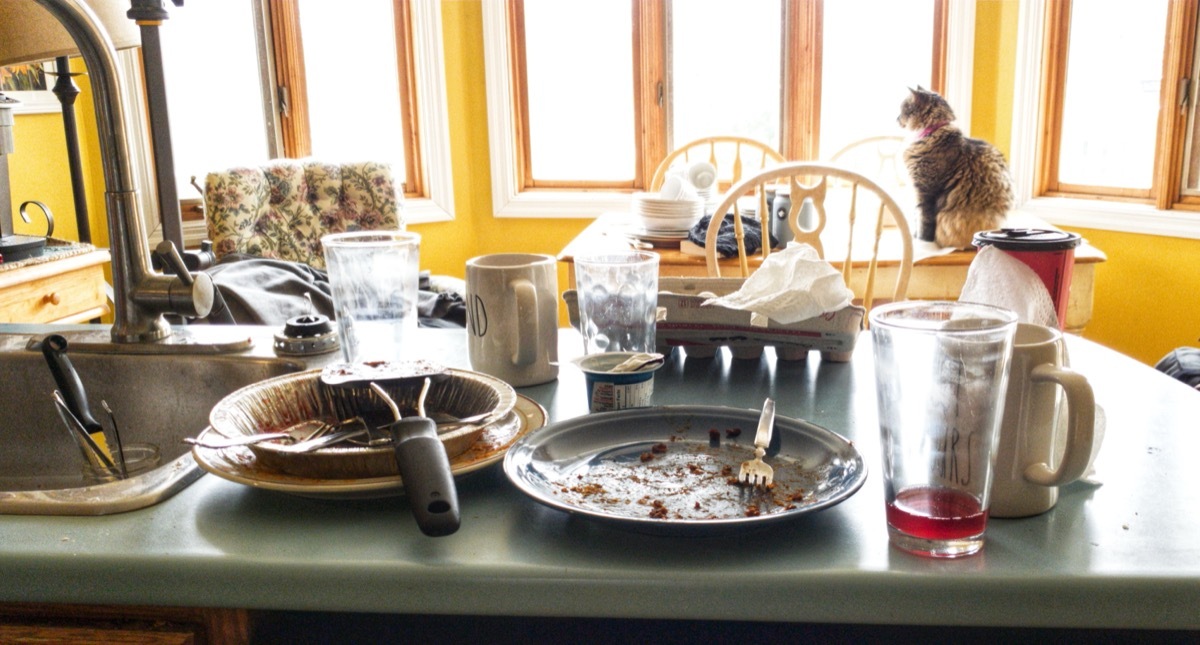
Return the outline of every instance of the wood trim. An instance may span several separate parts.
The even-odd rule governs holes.
[[[250,642],[251,622],[249,612],[243,609],[161,607],[139,606],[98,606],[40,603],[7,603],[0,606],[0,622],[7,624],[23,623],[50,628],[45,632],[36,633],[44,640],[30,640],[26,642],[61,642],[64,633],[53,630],[55,626],[67,627],[72,625],[89,626],[93,629],[96,640],[86,642],[113,642],[119,631],[136,630],[139,637],[127,642],[160,642],[153,639],[161,633],[170,634],[182,631],[193,637],[189,642],[198,644],[241,644]]]
[[[1161,91],[1163,109],[1160,113],[1157,133],[1154,183],[1155,207],[1165,210],[1171,208],[1180,198],[1189,108],[1187,92],[1181,93],[1181,82],[1191,76],[1196,34],[1197,1],[1190,0],[1186,2],[1170,2],[1168,9]],[[1190,106],[1191,111],[1197,106]]]
[[[404,193],[406,197],[413,198],[429,197],[424,183],[423,158],[418,136],[419,128],[419,117],[415,71],[416,67],[413,43],[411,8],[409,0],[393,0],[394,30],[396,42],[396,52],[399,87],[399,96],[402,113],[400,116],[404,146],[405,162]]]
[[[947,92],[947,60],[949,48],[949,0],[935,0],[934,5],[933,45],[930,82],[932,90],[944,96]]]
[[[667,56],[669,31],[668,4],[665,0],[633,0],[632,7],[633,14],[634,112],[636,164],[634,185],[643,188],[649,185],[652,175],[659,163],[669,152],[668,133],[669,123],[667,106],[671,104],[669,84],[667,80]]]
[[[273,49],[275,64],[277,88],[287,88],[288,100],[287,110],[280,109],[279,120],[285,155],[294,159],[311,155],[312,147],[306,96],[307,95],[298,4],[289,0],[269,0]]]
[[[788,159],[816,159],[819,154],[823,27],[823,0],[785,0],[783,6],[783,46],[784,50],[783,81],[783,114],[788,116],[781,125],[780,152]]]
[[[524,0],[513,0],[508,5],[508,23],[511,34],[510,41],[511,83],[515,90],[512,94],[515,137],[517,142],[515,166],[518,172],[517,183],[520,191],[534,186],[531,159],[531,145],[530,140],[528,83],[526,61],[524,10]]]
[[[1068,0],[1046,3],[1045,32],[1042,56],[1043,61],[1041,102],[1039,107],[1040,125],[1037,171],[1034,186],[1034,197],[1059,190],[1058,181],[1060,139],[1069,37],[1070,14],[1071,6]]]
[[[1056,182],[1054,190],[1049,190],[1043,195],[1049,197],[1064,197],[1106,199],[1111,199],[1151,203],[1153,199],[1152,190],[1148,189],[1121,188],[1102,186],[1096,186]]]

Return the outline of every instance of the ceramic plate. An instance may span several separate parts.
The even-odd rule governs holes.
[[[193,446],[193,455],[202,468],[224,479],[253,487],[284,492],[307,497],[343,499],[354,499],[395,496],[403,493],[403,484],[398,476],[361,479],[317,479],[295,476],[260,466],[253,452],[245,447],[214,449]],[[459,477],[476,471],[500,461],[516,440],[532,431],[544,427],[548,415],[542,406],[525,395],[517,394],[517,400],[511,412],[499,421],[486,427],[479,440],[462,454],[451,460],[451,469],[454,476]],[[201,436],[213,431],[209,427]]]
[[[660,242],[668,243],[670,242],[677,243],[687,238],[690,230],[670,231],[650,231],[637,226],[630,226],[627,230],[627,234],[640,240],[653,243]]]
[[[517,441],[503,460],[506,474],[519,489],[546,506],[645,532],[676,534],[700,534],[754,527],[789,519],[836,505],[858,491],[867,477],[862,457],[850,442],[829,430],[801,420],[778,417],[765,462],[774,468],[774,488],[767,490],[750,488],[736,481],[741,462],[753,458],[753,442],[759,411],[707,406],[665,406],[594,414],[552,424]]]

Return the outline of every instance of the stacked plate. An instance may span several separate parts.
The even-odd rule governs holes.
[[[704,202],[701,198],[679,199],[664,199],[658,193],[642,193],[633,194],[632,207],[634,218],[635,234],[642,234],[665,238],[686,239],[689,229],[704,215]]]

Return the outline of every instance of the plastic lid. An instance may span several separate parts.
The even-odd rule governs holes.
[[[1017,251],[1051,251],[1072,249],[1082,243],[1082,238],[1079,234],[1058,230],[1023,228],[1004,228],[998,230],[977,232],[973,238],[973,245],[977,247],[992,245],[1002,250]]]

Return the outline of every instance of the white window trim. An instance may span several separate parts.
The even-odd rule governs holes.
[[[1189,211],[1161,210],[1149,205],[1110,200],[1082,199],[1034,196],[1034,173],[1037,162],[1041,76],[1041,55],[1045,24],[1046,0],[1026,0],[1019,4],[1018,32],[1010,161],[1019,211],[1030,214],[1054,225],[1193,239],[1200,239],[1200,214]]]
[[[437,0],[410,0],[413,28],[413,43],[418,121],[417,134],[423,157],[424,181],[429,197],[404,200],[403,215],[407,224],[419,224],[454,220],[454,200],[447,104],[441,5]],[[144,221],[152,244],[159,243],[162,233],[158,215],[148,134],[142,119],[128,119],[129,114],[142,114],[144,110],[135,107],[142,102],[141,93],[132,91],[134,83],[125,83],[126,93],[125,100],[131,151],[130,156],[141,186],[145,186],[140,195]],[[195,248],[207,237],[206,222],[190,221],[183,224],[184,243],[187,248]],[[140,70],[134,62],[135,58],[127,56],[121,59],[127,79],[140,77]]]
[[[516,117],[513,110],[512,89],[510,82],[510,52],[505,3],[500,0],[485,0],[482,4],[482,13],[493,206],[494,217],[567,218],[594,218],[606,212],[628,210],[629,194],[610,191],[557,191],[553,190],[521,191],[518,182],[517,162]],[[965,124],[970,122],[971,80],[974,39],[974,3],[950,3],[950,40],[947,65],[949,91],[947,98],[955,105],[959,121]]]
[[[484,52],[493,206],[495,217],[571,218],[580,217],[596,217],[606,212],[629,209],[629,195],[611,191],[521,191],[516,163],[518,159],[515,125],[517,118],[512,108],[514,104],[510,79],[510,53],[505,1],[485,0],[482,4]]]

